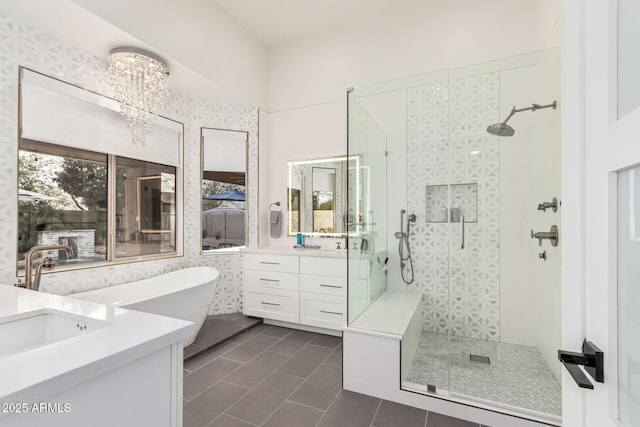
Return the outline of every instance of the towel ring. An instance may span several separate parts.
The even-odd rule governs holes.
[[[279,206],[281,205],[279,201],[272,203],[269,205],[269,210],[272,210],[272,208],[275,204],[275,206]]]

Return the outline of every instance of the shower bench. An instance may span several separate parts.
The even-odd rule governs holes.
[[[401,382],[405,372],[409,368],[422,332],[422,304],[423,294],[403,291],[387,290],[375,301],[354,321],[350,325],[343,328],[343,389],[395,402],[494,427],[530,427],[542,425],[533,421],[515,417],[468,405],[453,398],[443,398],[434,394],[424,394],[403,390]]]

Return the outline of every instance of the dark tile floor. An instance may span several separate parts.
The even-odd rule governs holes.
[[[231,339],[218,347],[188,361],[184,366],[184,427],[357,427],[480,427],[476,424],[360,394],[342,390],[342,343],[341,338],[267,325],[259,325]]]

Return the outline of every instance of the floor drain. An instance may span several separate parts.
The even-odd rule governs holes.
[[[490,364],[490,360],[489,357],[471,354],[470,355],[470,360],[471,362],[475,362],[487,364]]]

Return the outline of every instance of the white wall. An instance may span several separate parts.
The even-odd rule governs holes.
[[[537,241],[530,239],[530,230],[537,227],[534,221],[537,215],[536,167],[535,154],[537,141],[534,137],[534,114],[542,113],[546,119],[549,115],[547,109],[534,113],[529,111],[518,113],[509,120],[509,124],[516,130],[514,136],[500,138],[500,302],[501,337],[503,341],[516,344],[532,346],[536,346],[536,308],[532,303],[535,299],[535,268],[543,263],[537,257]],[[548,103],[546,99],[539,99],[535,91],[536,67],[531,66],[500,72],[500,121],[505,120],[514,105],[518,108],[528,107],[534,102],[542,104]]]
[[[446,2],[422,2],[404,10],[399,10],[379,18],[355,23],[351,26],[270,49],[268,61],[268,113],[265,118],[271,123],[267,138],[261,138],[261,146],[270,154],[261,157],[260,168],[270,170],[269,178],[261,181],[261,197],[267,195],[269,202],[260,204],[261,225],[266,222],[268,204],[274,200],[286,201],[287,161],[346,154],[346,89],[441,69],[470,65],[498,58],[535,51],[559,42],[549,37],[559,18],[559,0],[493,0],[485,3],[469,0],[455,0]],[[399,192],[388,192],[388,217],[391,229],[397,228],[399,210],[407,203]],[[395,157],[393,146],[395,137],[388,139],[390,148],[389,167],[396,174],[402,174],[404,159]],[[293,239],[269,239],[261,239],[261,245],[293,245]],[[335,247],[332,239],[316,239],[325,247]],[[397,241],[391,236],[387,240],[391,246],[389,254],[394,254]]]
[[[514,136],[501,139],[500,158],[500,172],[501,186],[500,201],[501,297],[500,312],[502,341],[537,347],[554,374],[559,380],[561,365],[557,363],[557,350],[560,346],[561,302],[560,255],[562,240],[562,229],[559,246],[553,248],[547,240],[538,247],[538,241],[530,238],[530,230],[548,232],[552,224],[560,227],[562,208],[555,213],[549,209],[545,212],[537,211],[537,204],[550,201],[555,197],[561,202],[560,133],[560,49],[549,49],[541,54],[535,66],[511,70],[501,73],[501,120],[507,117],[512,107],[522,108],[534,103],[545,105],[558,100],[558,108],[518,113],[508,122],[516,131]],[[546,250],[547,260],[540,259],[538,255]]]
[[[548,231],[551,225],[558,226],[560,236],[558,246],[552,248],[548,241],[543,243],[543,249],[546,249],[547,261],[538,263],[535,276],[536,290],[535,301],[536,311],[536,346],[559,381],[561,377],[561,364],[557,363],[557,351],[561,346],[561,294],[562,290],[561,271],[561,253],[564,236],[561,221],[563,210],[561,205],[555,214],[550,209],[544,213],[539,210],[534,223],[538,231]],[[549,201],[556,196],[561,203],[563,196],[561,189],[561,115],[559,109],[544,115],[535,115],[535,162],[538,173],[536,177],[537,183],[535,194],[539,202]],[[560,109],[562,105],[560,78],[560,48],[544,52],[538,63],[536,72],[537,76],[536,93],[541,99],[557,99]]]
[[[411,7],[386,14],[376,19],[358,22],[325,35],[312,37],[270,49],[268,63],[268,108],[271,112],[337,100],[344,96],[344,89],[446,68],[460,67],[489,60],[538,50],[544,47],[559,15],[559,0],[493,0],[480,2],[475,0],[451,0],[444,2],[419,2]]]
[[[117,0],[104,1],[84,0],[57,0],[53,2],[46,0],[0,0],[0,14],[16,17],[25,23],[47,34],[57,37],[68,45],[105,59],[112,48],[119,46],[134,46],[147,49],[163,57],[170,67],[169,88],[175,92],[193,99],[258,106],[265,106],[266,99],[267,50],[212,0],[191,0],[187,3],[168,0],[141,0],[137,1]],[[189,13],[194,8],[200,10],[199,14]]]
[[[303,160],[346,155],[347,109],[345,92],[343,100],[331,103],[296,109],[268,115],[267,119],[268,125],[264,125],[267,135],[261,135],[260,182],[260,227],[268,231],[268,211],[270,203],[280,201],[284,213],[282,234],[280,238],[269,238],[267,233],[261,234],[260,245],[283,246],[294,246],[296,237],[288,237],[286,227],[288,220],[286,213],[287,207],[288,161]],[[308,239],[307,244],[319,244],[331,248],[335,247],[335,239]]]

